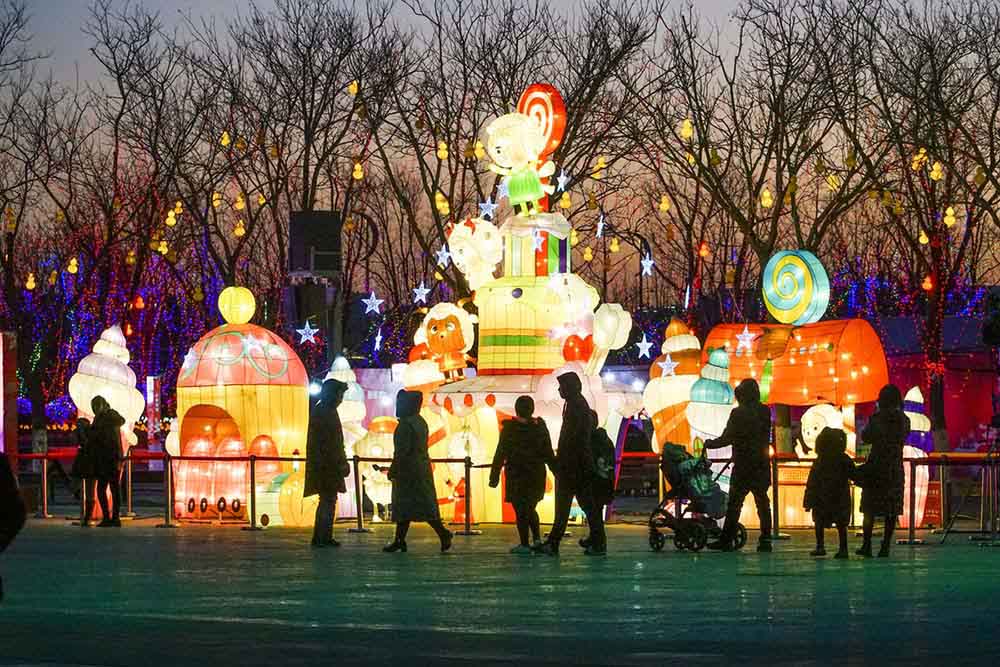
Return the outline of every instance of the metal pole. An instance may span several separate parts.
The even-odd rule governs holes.
[[[48,511],[48,452],[43,452],[41,474],[41,506],[39,510],[36,514],[36,518],[45,519],[52,518]]]
[[[481,534],[481,531],[471,529],[471,474],[472,462],[470,457],[466,456],[464,460],[464,465],[465,495],[464,499],[465,503],[465,512],[464,529],[457,534],[469,536]]]
[[[127,499],[125,517],[133,518],[136,516],[133,510],[134,481],[133,476],[134,471],[133,466],[133,453],[134,447],[130,447],[127,454],[126,465],[126,476],[127,480],[126,485]]]
[[[256,499],[256,474],[255,469],[257,456],[253,455],[249,455],[249,507],[250,521],[249,526],[242,527],[242,530],[256,531],[262,530],[262,527],[258,526],[257,522]]]
[[[361,478],[359,471],[360,457],[356,454],[352,460],[354,480],[354,486],[356,506],[356,514],[357,526],[348,530],[352,533],[366,533],[371,532],[371,529],[366,528],[364,524],[363,509],[363,500]]]
[[[164,522],[156,527],[165,528],[173,528],[177,527],[172,523],[173,504],[172,481],[172,458],[169,453],[165,453],[164,458],[164,485],[165,505]]]

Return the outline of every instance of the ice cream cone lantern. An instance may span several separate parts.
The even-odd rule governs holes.
[[[691,389],[698,379],[701,366],[701,354],[700,343],[683,322],[674,318],[667,327],[660,355],[650,367],[650,380],[643,393],[643,404],[653,423],[655,436],[655,450],[659,451],[665,442],[687,446],[691,443],[691,438],[686,409],[690,401]]]

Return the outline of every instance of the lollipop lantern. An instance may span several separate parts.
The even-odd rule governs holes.
[[[803,250],[781,251],[772,256],[765,268],[763,279],[763,292],[765,304],[768,310],[775,319],[783,324],[805,325],[819,321],[825,312],[829,302],[830,292],[829,280],[825,270],[817,258],[810,252]]]

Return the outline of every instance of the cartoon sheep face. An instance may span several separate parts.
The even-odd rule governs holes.
[[[436,362],[447,380],[456,380],[464,377],[464,369],[469,359],[465,353],[472,347],[475,338],[473,325],[476,321],[475,317],[452,303],[439,303],[429,310],[413,338],[416,345],[426,344],[432,359]]]

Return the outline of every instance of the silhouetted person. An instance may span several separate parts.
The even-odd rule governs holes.
[[[0,553],[6,550],[25,523],[26,517],[26,508],[18,490],[17,483],[10,462],[6,453],[0,453]],[[0,601],[3,601],[3,580],[0,576]]]
[[[534,402],[529,396],[520,396],[515,403],[515,417],[503,423],[490,474],[490,487],[499,486],[501,469],[505,469],[505,500],[513,505],[520,544],[511,549],[511,553],[531,553],[529,534],[536,547],[540,545],[540,520],[535,506],[544,496],[546,477],[546,464],[555,464],[548,430],[542,418],[533,418]]]
[[[422,393],[404,390],[398,393],[396,405],[398,424],[394,433],[394,453],[388,476],[392,483],[392,514],[396,523],[395,540],[383,548],[384,552],[407,551],[406,538],[411,521],[425,521],[434,529],[440,540],[442,553],[448,551],[452,544],[453,534],[445,528],[441,521],[428,450],[428,426],[419,413],[422,401]]]
[[[804,498],[804,509],[811,510],[815,529],[816,547],[810,556],[825,556],[824,539],[824,529],[836,525],[839,541],[839,549],[834,558],[848,559],[847,529],[851,519],[852,507],[850,489],[850,481],[854,474],[854,463],[846,452],[847,440],[846,433],[841,429],[824,428],[818,437],[816,443],[817,458],[814,462],[808,477]]]
[[[337,409],[347,389],[347,385],[335,379],[328,379],[323,383],[318,401],[310,411],[307,441],[307,454],[304,491],[304,496],[320,495],[315,515],[314,528],[311,544],[315,547],[331,546],[336,547],[341,546],[333,537],[333,524],[338,493],[346,492],[345,479],[351,471],[346,456],[343,432]]]
[[[761,534],[757,552],[771,552],[771,513],[767,490],[770,485],[769,446],[771,423],[770,409],[760,403],[760,391],[757,382],[752,379],[743,379],[735,390],[735,395],[738,405],[731,413],[723,433],[719,438],[706,441],[703,446],[708,450],[731,446],[733,451],[733,468],[731,476],[728,506],[722,533],[719,540],[708,545],[710,549],[729,551],[733,549],[737,526],[745,498],[748,493],[753,494],[760,523]]]
[[[120,477],[122,457],[121,440],[121,428],[125,422],[121,415],[114,410],[102,396],[94,396],[91,404],[94,417],[89,436],[94,458],[94,474],[97,479],[96,495],[104,517],[98,527],[120,527]],[[110,487],[112,505],[109,511],[107,496]]]
[[[872,557],[871,544],[872,534],[876,517],[883,516],[885,523],[882,543],[878,557],[888,557],[897,518],[903,511],[904,472],[903,467],[903,446],[910,430],[910,422],[903,410],[902,395],[897,387],[890,384],[882,388],[878,397],[877,410],[861,434],[862,441],[869,444],[871,449],[866,462],[857,473],[862,485],[861,510],[864,514],[863,527],[863,543],[856,553],[866,557]]]
[[[592,489],[594,466],[590,440],[597,425],[597,418],[583,396],[581,378],[574,372],[568,372],[558,376],[559,394],[565,401],[555,461],[555,507],[553,524],[547,540],[539,550],[553,556],[558,555],[560,542],[565,533],[574,496],[586,515],[590,531],[588,538],[580,543],[589,555],[602,555],[606,553],[606,538],[602,513],[596,510]]]
[[[77,444],[77,453],[71,469],[71,475],[80,481],[80,488],[82,507],[80,523],[81,527],[89,527],[93,514],[96,497],[97,480],[95,470],[94,454],[91,433],[91,423],[88,419],[81,417],[76,421],[75,436]],[[110,520],[110,515],[104,515],[103,520]]]

